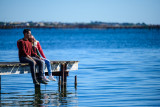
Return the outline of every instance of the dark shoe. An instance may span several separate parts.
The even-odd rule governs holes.
[[[44,84],[48,84],[44,79],[40,79],[39,82],[40,83]]]

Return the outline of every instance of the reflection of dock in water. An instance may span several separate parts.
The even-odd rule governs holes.
[[[11,106],[15,107],[24,106],[28,107],[32,106],[39,107],[44,107],[49,106],[47,107],[53,106],[57,107],[65,105],[66,106],[77,106],[78,104],[78,100],[77,91],[75,90],[70,90],[68,91],[66,87],[63,92],[57,88],[55,89],[49,89],[48,91],[47,87],[45,90],[44,87],[46,85],[43,85],[43,88],[35,87],[35,90],[28,90],[24,93],[25,92],[14,92],[12,91],[4,93],[1,93],[2,97],[0,107],[7,107]]]
[[[67,87],[66,86],[62,89],[58,88],[59,89],[55,92],[52,92],[52,90],[41,90],[40,87],[35,87],[35,89],[34,102],[33,100],[34,105],[54,106],[68,105],[70,103],[75,103],[73,104],[78,105],[77,98],[76,88],[75,91],[76,92],[71,92],[67,91]],[[62,86],[57,85],[60,87]]]
[[[63,104],[63,103],[67,103],[67,99],[65,102],[65,98],[66,98],[68,94],[67,89],[67,76],[69,76],[69,71],[74,70],[78,70],[78,61],[51,61],[51,63],[52,75],[57,76],[58,76],[58,92],[55,96],[58,98],[56,102],[57,102],[57,106]],[[1,75],[6,75],[17,74],[21,74],[30,73],[30,68],[28,63],[11,62],[0,62],[0,100],[1,100]],[[50,101],[47,99],[43,99],[42,96],[46,96],[42,93],[41,94],[40,84],[39,86],[35,86],[35,100],[34,105],[41,104],[43,105],[43,100]],[[75,76],[75,89],[76,91],[77,81],[77,76]],[[48,75],[47,68],[45,70],[45,74]],[[38,71],[38,67],[36,67],[36,72]],[[59,97],[57,97],[57,95],[58,93]],[[0,105],[1,105],[1,101],[0,101]],[[54,98],[53,103],[55,100]]]

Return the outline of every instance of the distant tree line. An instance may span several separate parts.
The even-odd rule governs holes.
[[[31,22],[0,22],[0,29],[4,29],[21,28],[85,28],[102,29],[110,29],[123,28],[127,29],[130,28],[147,29],[160,29],[160,25],[148,25],[144,23],[114,23],[102,22],[96,21],[88,23],[70,23],[54,22],[35,22],[29,21]]]

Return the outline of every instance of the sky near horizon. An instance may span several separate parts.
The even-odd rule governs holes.
[[[38,21],[55,22],[89,22],[93,21],[112,22],[117,22],[122,23],[126,22],[133,23],[143,23],[143,22],[147,24],[160,24],[160,0],[0,0],[0,21],[7,22],[20,22],[33,21],[40,22]]]

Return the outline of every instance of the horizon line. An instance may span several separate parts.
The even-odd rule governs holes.
[[[108,21],[109,22],[105,21],[97,21],[83,22],[77,22],[79,21],[74,22],[70,22],[58,21],[0,21],[0,22],[7,23],[23,23],[30,22],[43,23],[96,23],[94,22],[99,23],[115,23],[122,24],[126,23],[131,24],[140,24],[153,25],[160,25],[160,24],[150,24],[143,22],[118,22],[114,21],[116,22],[112,21],[114,22]]]

